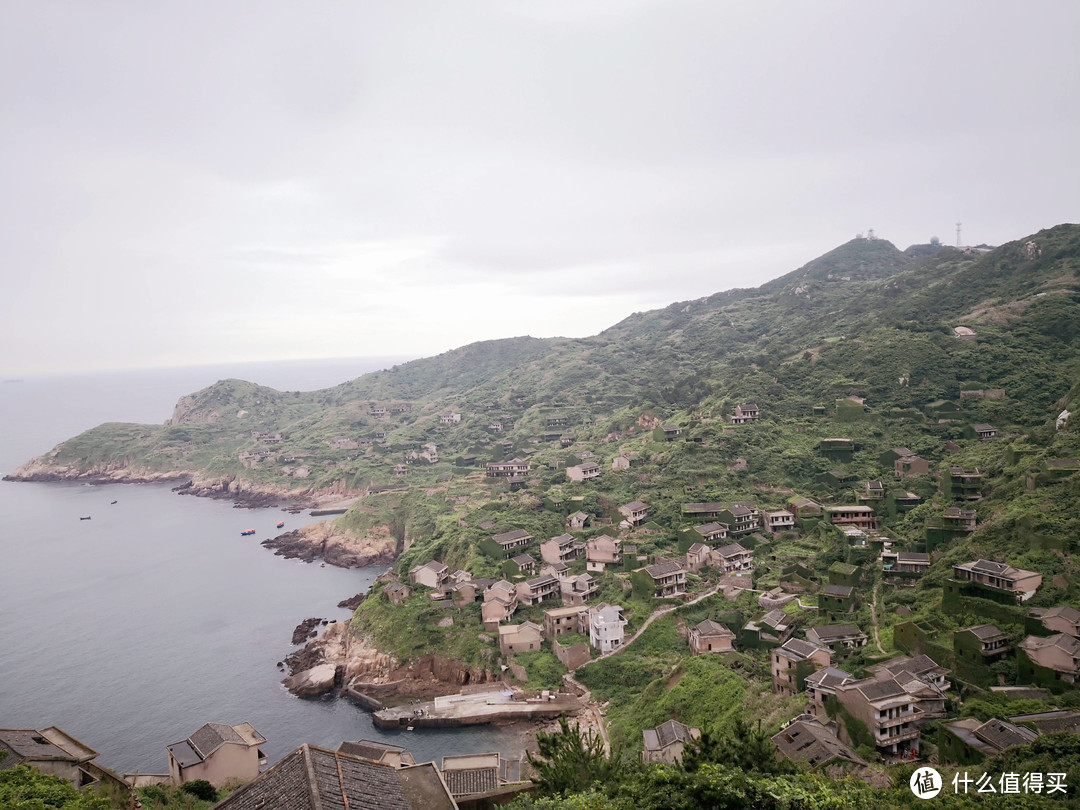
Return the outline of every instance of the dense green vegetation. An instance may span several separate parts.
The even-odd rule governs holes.
[[[108,810],[114,806],[109,797],[92,792],[81,792],[75,789],[70,782],[59,777],[43,773],[26,765],[0,770],[0,806],[8,810],[91,810]],[[6,750],[0,753],[6,755]]]
[[[770,808],[777,810],[855,810],[929,806],[909,790],[908,782],[915,766],[895,768],[891,778],[872,787],[856,779],[832,779],[796,771],[791,766],[775,761],[768,739],[747,724],[739,723],[724,739],[703,737],[700,744],[688,748],[680,764],[644,765],[615,753],[606,757],[597,739],[563,722],[558,732],[542,735],[539,756],[529,758],[538,768],[538,793],[520,797],[506,806],[510,810],[553,810],[572,807],[581,810],[655,810],[714,808]],[[1079,804],[1073,784],[1080,775],[1080,738],[1070,735],[1048,735],[1030,745],[1011,749],[972,770],[942,769],[943,786],[933,805],[954,808],[982,807],[1035,808],[1075,807]],[[992,774],[996,783],[1002,774],[1051,773],[1064,773],[1068,793],[995,795],[977,792],[977,780],[984,774]],[[963,779],[971,780],[965,791]]]

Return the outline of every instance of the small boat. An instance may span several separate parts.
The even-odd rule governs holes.
[[[118,503],[118,501],[117,500],[113,500],[112,502],[111,500],[111,505],[114,505]]]
[[[256,529],[247,529],[249,530],[242,531],[240,535],[245,536],[253,535],[256,533]]]
[[[83,517],[80,517],[79,520],[90,520],[91,518],[91,516],[87,516]]]
[[[276,525],[277,528],[283,528],[285,524],[284,521],[278,521]]]

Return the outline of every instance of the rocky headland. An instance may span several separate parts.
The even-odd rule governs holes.
[[[55,450],[47,454],[34,458],[2,478],[6,481],[27,482],[57,482],[74,481],[98,485],[111,484],[180,483],[174,489],[178,494],[232,501],[239,508],[264,508],[280,506],[293,512],[327,506],[346,506],[365,493],[346,490],[341,485],[323,488],[293,489],[287,487],[255,483],[232,475],[205,475],[197,471],[180,469],[163,471],[146,469],[126,462],[78,466],[67,465],[55,461]]]
[[[48,456],[33,458],[2,478],[6,481],[31,482],[52,482],[75,481],[92,484],[145,483],[171,483],[179,480],[190,479],[196,474],[192,471],[176,470],[164,472],[133,468],[120,464],[101,464],[83,468],[58,464],[50,460]]]
[[[291,559],[301,559],[309,563],[321,558],[328,564],[346,568],[352,568],[391,563],[396,559],[398,552],[397,542],[386,529],[385,533],[378,532],[358,538],[344,533],[330,521],[310,524],[262,542],[263,546],[274,550],[275,554]]]
[[[428,655],[405,665],[374,647],[369,639],[356,634],[347,622],[333,622],[328,625],[321,635],[285,659],[290,675],[282,681],[290,691],[301,697],[322,696],[336,691],[361,700],[370,706],[386,701],[394,702],[401,699],[424,698],[457,693],[463,686],[497,681],[496,674],[486,669],[464,667],[461,663],[434,655]]]

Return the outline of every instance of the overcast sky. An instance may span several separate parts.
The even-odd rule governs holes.
[[[1001,243],[1058,223],[1079,220],[1080,188],[1080,3],[1070,0],[1033,2],[679,2],[675,0],[388,0],[384,2],[55,2],[0,3],[0,375],[311,357],[430,355],[477,340],[518,335],[590,336],[635,312],[775,278],[870,228],[901,248],[937,236],[950,245],[962,220],[964,244]]]

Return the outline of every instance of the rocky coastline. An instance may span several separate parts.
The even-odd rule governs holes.
[[[3,481],[24,482],[78,482],[98,485],[128,483],[171,483],[184,480],[191,480],[195,473],[191,471],[174,470],[165,472],[131,469],[121,465],[96,465],[85,469],[81,468],[51,464],[39,458],[35,458],[19,467],[13,472],[3,476]]]
[[[343,502],[361,497],[364,492],[347,490],[340,486],[317,489],[291,489],[284,487],[254,483],[231,475],[207,476],[195,470],[179,470],[157,471],[132,467],[122,463],[94,465],[86,468],[56,464],[49,454],[32,459],[3,477],[4,481],[23,482],[77,482],[97,485],[116,484],[180,483],[174,489],[178,494],[232,501],[237,508],[265,508],[280,507],[293,512],[321,507],[340,506]]]
[[[305,525],[300,528],[263,541],[262,546],[274,550],[275,554],[290,559],[300,559],[309,563],[321,558],[326,564],[346,568],[353,568],[392,563],[398,557],[398,543],[388,532],[358,538],[344,533],[330,521]]]
[[[319,697],[334,693],[356,699],[370,709],[387,702],[454,694],[465,686],[498,682],[498,676],[491,670],[467,667],[458,662],[435,655],[428,655],[404,665],[391,656],[378,650],[368,638],[356,634],[348,622],[331,622],[318,637],[283,660],[290,674],[282,682],[293,694],[303,697]]]

